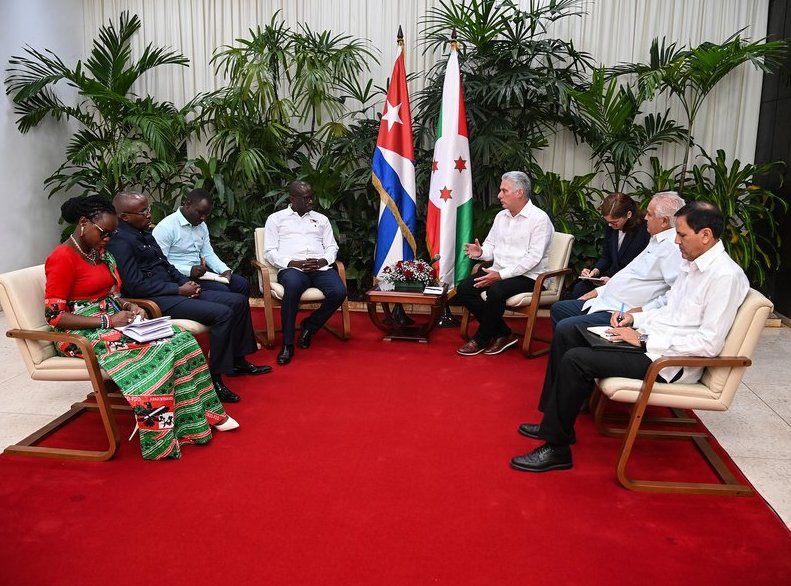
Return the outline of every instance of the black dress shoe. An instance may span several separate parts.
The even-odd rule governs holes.
[[[217,377],[213,379],[215,390],[221,402],[230,403],[235,403],[240,401],[240,396],[236,394],[225,385],[220,377]]]
[[[308,349],[311,343],[313,332],[307,329],[303,328],[298,339],[297,344],[300,348],[304,349]]]
[[[516,457],[511,460],[511,467],[517,470],[532,472],[541,472],[555,470],[570,469],[572,465],[571,449],[567,446],[552,446],[545,443],[526,455]]]
[[[284,365],[288,364],[293,356],[294,352],[293,345],[284,345],[280,352],[277,356],[276,361],[278,365]]]
[[[519,425],[518,432],[522,435],[534,439],[542,439],[542,436],[540,434],[540,424],[523,423]]]
[[[524,423],[519,425],[518,432],[522,435],[534,439],[544,439],[540,432],[540,424]],[[570,442],[570,446],[577,442],[576,441],[575,435],[573,435]]]
[[[265,365],[255,365],[245,360],[235,364],[231,373],[229,374],[232,376],[247,375],[259,375],[268,373],[272,371],[271,366]]]

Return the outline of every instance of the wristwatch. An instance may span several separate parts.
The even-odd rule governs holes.
[[[646,344],[646,343],[648,339],[648,334],[641,334],[638,336],[638,340],[642,349],[645,350],[647,349]]]

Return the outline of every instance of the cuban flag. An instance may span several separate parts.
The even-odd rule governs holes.
[[[372,181],[381,199],[374,267],[374,275],[378,278],[383,268],[401,260],[413,260],[415,255],[416,205],[415,172],[412,125],[405,70],[405,62],[402,48],[399,46],[385,103],[372,164]]]

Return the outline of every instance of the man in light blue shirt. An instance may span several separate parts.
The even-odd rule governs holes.
[[[217,255],[211,246],[209,232],[205,222],[213,210],[213,196],[204,189],[195,189],[188,194],[184,204],[175,212],[164,218],[153,230],[153,235],[169,262],[184,275],[200,284],[203,289],[208,290],[229,291],[249,297],[250,284],[247,279],[234,273]],[[218,277],[222,278],[221,282],[214,279]]]

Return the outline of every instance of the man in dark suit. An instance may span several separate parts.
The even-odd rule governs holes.
[[[237,402],[240,398],[223,383],[222,374],[237,375],[256,375],[271,372],[271,367],[253,365],[245,359],[246,355],[256,351],[257,347],[252,325],[248,298],[237,293],[201,289],[200,284],[183,275],[168,262],[153,236],[150,227],[151,214],[148,198],[141,193],[126,192],[117,194],[113,202],[119,218],[118,231],[106,247],[116,259],[125,296],[151,299],[158,304],[163,314],[179,319],[190,319],[209,326],[210,350],[209,367],[219,398],[227,402]]]

